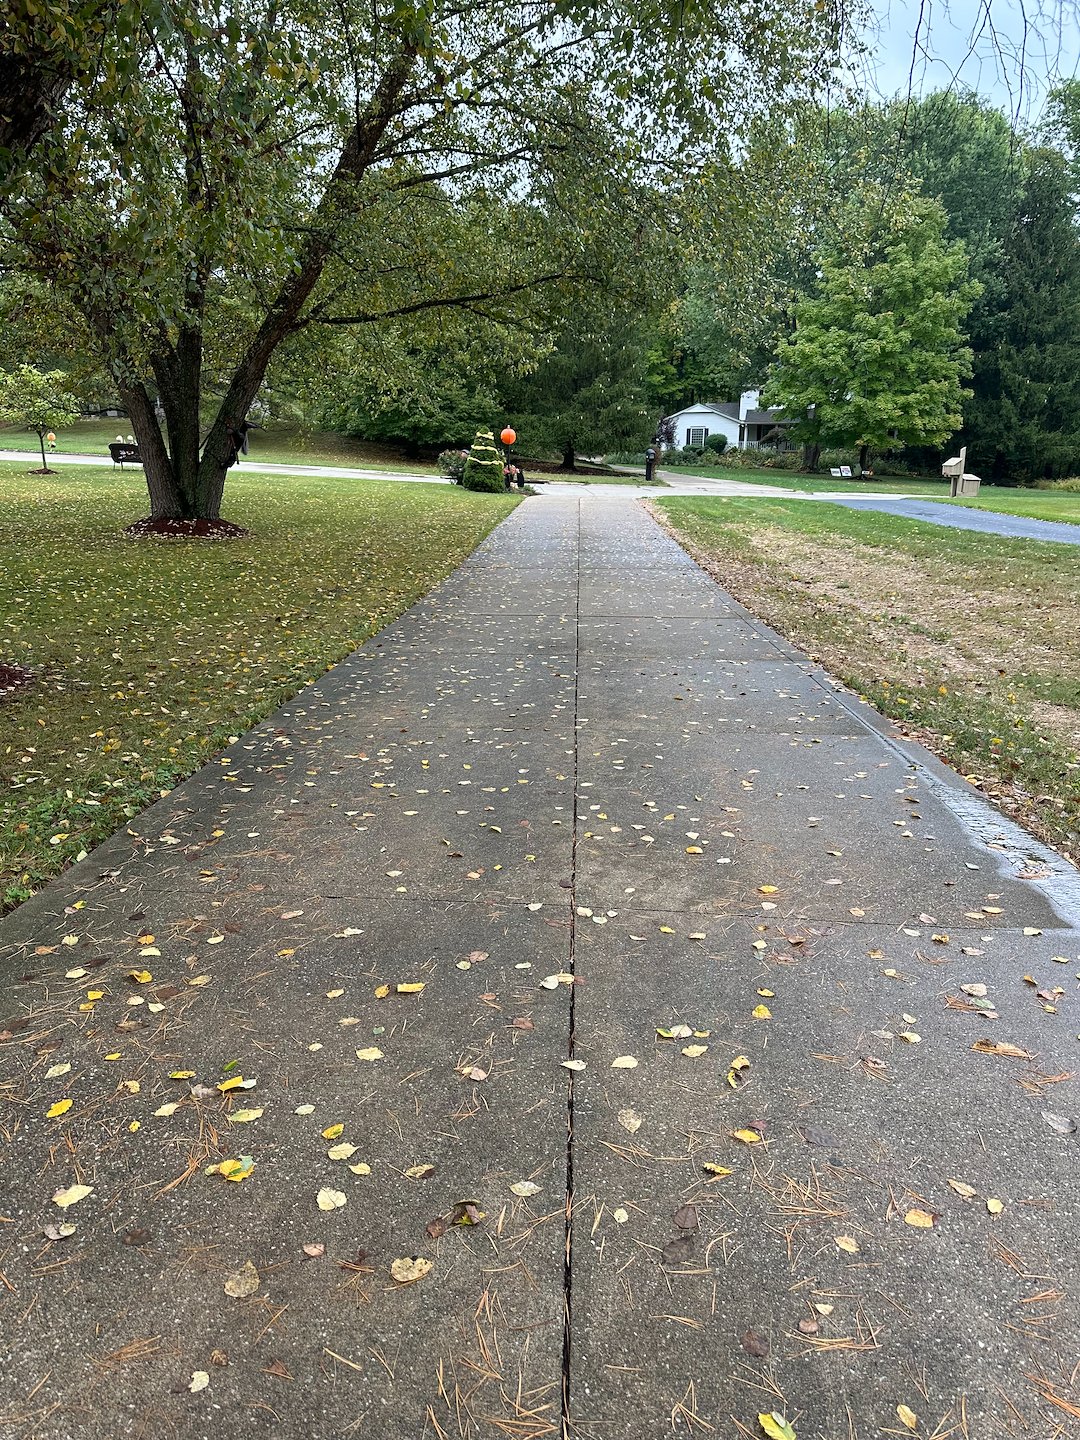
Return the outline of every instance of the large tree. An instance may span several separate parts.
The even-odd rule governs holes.
[[[622,315],[602,319],[594,310],[591,322],[583,315],[558,335],[553,348],[532,373],[500,387],[504,409],[517,433],[521,453],[530,456],[558,455],[563,469],[574,470],[577,456],[602,454],[610,450],[643,449],[653,435],[658,417],[651,404],[646,375],[647,360],[643,326]]]
[[[961,421],[962,379],[970,370],[970,355],[960,326],[979,288],[966,278],[967,258],[962,244],[945,240],[946,214],[935,202],[868,189],[858,197],[857,214],[862,224],[845,226],[844,245],[830,244],[820,255],[820,275],[814,293],[796,305],[794,333],[783,342],[765,393],[766,404],[779,405],[799,420],[794,433],[809,445],[858,445],[863,468],[871,450],[942,441],[957,429]]]
[[[1014,215],[1004,237],[1003,252],[1005,285],[989,318],[986,349],[981,359],[982,394],[977,427],[971,427],[972,462],[985,468],[993,478],[1045,478],[1075,472],[1080,468],[1080,235],[1064,157],[1053,149],[1029,149],[1025,156],[1025,176]]]
[[[628,227],[625,211],[631,183],[672,166],[680,176],[736,132],[753,109],[780,103],[832,54],[833,16],[815,0],[722,4],[717,0],[412,0],[336,0],[330,8],[301,0],[163,0],[153,28],[143,29],[138,72],[102,100],[93,85],[72,84],[60,130],[42,140],[34,173],[6,209],[11,232],[5,262],[49,279],[84,315],[132,418],[155,517],[216,517],[238,433],[279,347],[311,326],[374,326],[386,317],[412,317],[417,328],[450,305],[514,320],[515,302],[538,287],[590,282],[648,212]],[[498,199],[545,223],[484,231],[475,218]],[[200,411],[213,398],[204,435]]]

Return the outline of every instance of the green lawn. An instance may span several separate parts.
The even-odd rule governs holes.
[[[988,489],[984,486],[976,498],[950,500],[949,504],[1047,520],[1080,523],[1080,491],[1022,489],[999,487]]]
[[[274,424],[263,430],[252,430],[249,435],[250,447],[249,461],[273,464],[317,465],[406,470],[415,473],[435,473],[433,462],[406,459],[397,448],[335,434],[307,431],[297,426]],[[115,419],[81,420],[57,434],[57,453],[106,455],[108,445],[119,434],[127,435],[131,430],[130,420]],[[39,454],[36,434],[10,427],[1,427],[0,448],[26,450],[28,454]]]
[[[670,497],[652,502],[683,542],[746,606],[809,652],[886,714],[897,719],[1007,809],[1074,858],[1080,856],[1080,547],[951,530],[886,514],[780,499]]]
[[[35,683],[0,700],[0,886],[6,906],[17,901],[201,764],[231,736],[242,732],[392,619],[452,570],[517,502],[513,497],[472,494],[457,487],[301,477],[232,476],[226,492],[225,515],[253,530],[250,538],[228,542],[129,540],[121,529],[147,512],[143,478],[72,465],[55,477],[27,477],[20,463],[0,464],[0,660],[31,668]]]

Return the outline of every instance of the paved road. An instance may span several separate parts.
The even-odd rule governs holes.
[[[904,1405],[927,1438],[1061,1435],[1077,1391],[1080,1160],[1069,1118],[1076,1113],[1077,873],[1000,817],[733,602],[638,508],[601,491],[527,501],[436,591],[1,924],[4,1173],[0,1236],[0,1431],[45,1440],[217,1435],[483,1440],[570,1434],[583,1440],[758,1434],[758,1412],[783,1412],[802,1440],[905,1435]],[[49,1198],[75,1185],[93,1189],[63,1211]]]
[[[371,468],[289,465],[274,464],[248,461],[233,467],[232,473],[248,473],[366,479],[388,479],[410,482],[437,483],[451,483],[443,477],[430,474],[383,470]],[[109,456],[52,453],[48,456],[50,467],[71,465],[116,468]],[[0,461],[36,461],[40,465],[40,455],[14,450],[0,450]]]
[[[1064,522],[1055,522],[916,499],[875,497],[871,498],[835,497],[833,502],[855,509],[881,511],[906,518],[920,520],[944,526],[1021,539],[1028,539],[1080,545],[1080,525]]]

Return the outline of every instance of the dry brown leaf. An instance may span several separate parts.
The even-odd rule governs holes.
[[[394,1260],[390,1268],[391,1277],[399,1284],[404,1285],[414,1283],[427,1276],[433,1268],[433,1262],[425,1257],[404,1257]]]
[[[261,1285],[261,1277],[253,1262],[248,1258],[239,1270],[228,1276],[223,1287],[226,1294],[233,1298],[245,1298],[254,1294],[258,1291]]]

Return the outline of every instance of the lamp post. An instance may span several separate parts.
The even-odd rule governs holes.
[[[512,448],[515,443],[517,438],[515,430],[507,424],[501,432],[500,439],[505,448],[505,463],[507,470],[511,470]],[[509,474],[507,477],[507,484],[509,489],[510,479]]]

